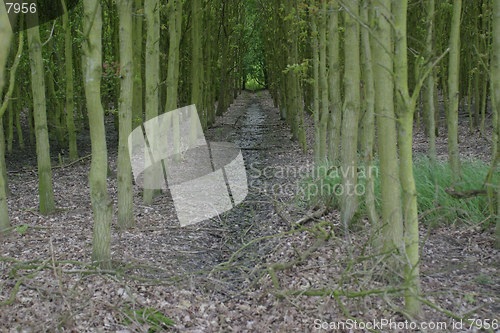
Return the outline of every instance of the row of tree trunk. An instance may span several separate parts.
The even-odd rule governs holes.
[[[421,314],[419,272],[419,222],[416,185],[413,173],[413,131],[415,118],[420,125],[420,104],[429,141],[428,155],[432,163],[436,163],[436,135],[440,118],[438,97],[444,96],[449,162],[454,185],[461,181],[458,139],[459,104],[474,100],[476,113],[485,113],[486,96],[491,98],[494,123],[492,171],[497,160],[498,120],[498,65],[500,50],[494,28],[498,30],[499,1],[479,1],[483,7],[469,4],[463,8],[461,0],[439,5],[434,1],[381,0],[307,1],[288,0],[285,5],[276,0],[261,3],[263,31],[271,93],[284,118],[290,123],[292,134],[305,147],[304,138],[299,134],[304,131],[301,110],[305,109],[311,111],[314,121],[314,159],[316,163],[341,167],[343,192],[340,199],[341,221],[347,237],[350,225],[359,209],[360,203],[355,191],[345,191],[358,185],[357,171],[360,166],[370,170],[375,150],[379,161],[381,213],[379,218],[375,205],[373,174],[367,173],[365,203],[366,211],[374,231],[382,230],[376,245],[383,251],[397,250],[405,258],[401,270],[409,287],[406,296],[407,311],[414,316]],[[469,49],[460,45],[460,32],[475,31],[467,40],[481,52],[471,60],[461,61],[461,55]],[[476,77],[484,78],[484,87],[474,87],[477,96],[471,97],[471,90],[464,89],[464,84],[470,86]],[[473,65],[481,75],[463,76],[460,72],[470,70]],[[495,206],[493,213],[499,218],[500,210]],[[480,7],[481,19],[474,18]],[[493,48],[487,43],[493,35]],[[485,90],[491,83],[491,95]],[[485,126],[483,120],[480,127],[482,134]],[[497,244],[500,239],[497,221]],[[476,124],[471,116],[471,128]]]
[[[17,44],[12,42],[13,36],[4,6],[0,6],[0,92],[6,91],[2,98],[0,120],[6,110],[10,110],[8,121],[13,123],[14,112],[18,118],[24,107],[34,110],[27,115],[36,143],[39,183],[39,209],[42,214],[51,214],[55,209],[49,139],[55,139],[59,148],[68,149],[70,162],[78,159],[77,136],[88,128],[92,145],[91,166],[89,176],[90,196],[94,219],[92,260],[107,268],[111,263],[110,239],[113,202],[108,192],[107,179],[109,171],[105,120],[110,110],[117,110],[116,123],[119,135],[117,173],[118,195],[118,224],[122,229],[134,226],[132,177],[128,146],[128,137],[132,129],[162,113],[176,109],[179,105],[196,104],[202,124],[207,128],[215,119],[216,110],[221,114],[232,102],[244,82],[240,49],[244,49],[244,34],[237,24],[245,15],[243,2],[188,0],[170,0],[166,3],[155,0],[119,0],[114,3],[110,1],[85,0],[72,12],[65,11],[63,17],[53,23],[52,32],[42,29],[43,40],[48,40],[42,46],[40,29],[36,22],[30,22],[34,27],[27,30],[29,53],[29,62],[23,52],[24,32],[15,33]],[[7,202],[8,190],[5,164],[4,125],[0,129],[0,231],[10,230]],[[31,91],[15,91],[18,61],[21,77],[31,84]],[[144,190],[145,203],[151,203],[155,192],[151,190]],[[6,67],[10,74],[9,89],[4,89]],[[43,63],[49,57],[52,63]]]

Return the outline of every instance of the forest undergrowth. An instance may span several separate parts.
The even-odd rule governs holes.
[[[405,281],[397,268],[404,260],[396,251],[378,252],[371,245],[378,234],[361,215],[346,236],[340,224],[338,210],[320,203],[296,205],[302,191],[269,191],[274,188],[297,188],[305,180],[300,173],[280,178],[277,172],[285,165],[289,171],[311,163],[312,150],[303,156],[298,145],[290,139],[287,125],[280,120],[267,91],[244,93],[206,134],[212,140],[229,140],[238,144],[245,154],[250,190],[248,199],[238,208],[216,220],[185,228],[177,226],[168,192],[157,197],[152,205],[138,204],[135,213],[138,227],[124,232],[114,231],[112,237],[113,269],[104,270],[90,263],[91,218],[86,176],[89,166],[86,158],[67,167],[54,167],[56,202],[64,202],[52,216],[42,216],[36,212],[36,174],[28,170],[12,172],[10,211],[13,221],[12,232],[3,245],[1,258],[0,319],[6,328],[22,327],[29,331],[71,329],[79,331],[110,330],[127,330],[149,332],[165,330],[201,332],[238,331],[311,331],[320,323],[351,320],[362,322],[384,319],[400,322],[406,320],[442,322],[449,325],[462,319],[498,319],[498,252],[492,248],[493,238],[484,220],[462,217],[462,223],[441,223],[442,215],[421,226],[422,254],[422,299],[425,311],[424,318],[412,318],[404,310]],[[479,185],[487,164],[472,162],[470,176]],[[421,165],[423,186],[430,174],[426,160],[416,163],[416,171]],[[116,197],[116,186],[111,175],[111,196]],[[110,155],[110,170],[116,170],[115,156]],[[134,197],[140,198],[140,189],[134,188]],[[422,212],[430,210],[422,200]],[[463,145],[474,147],[473,143],[462,141]],[[464,149],[464,153],[472,151],[478,153],[478,149]],[[108,126],[112,137],[112,122]],[[310,129],[308,139],[314,139]],[[469,173],[464,163],[464,175]],[[469,140],[479,140],[472,135]]]

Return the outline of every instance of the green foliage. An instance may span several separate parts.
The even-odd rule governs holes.
[[[248,78],[246,84],[246,88],[250,90],[255,91],[260,90],[264,88],[264,86],[258,82],[255,78],[249,77]]]
[[[246,48],[243,58],[243,75],[247,78],[246,87],[252,90],[255,90],[255,84],[252,89],[252,81],[257,81],[259,88],[266,85],[266,61],[264,47],[262,26],[259,20],[257,5],[255,1],[247,1],[245,4],[246,13],[245,18],[246,20],[245,29],[240,29],[244,36],[244,44]]]
[[[21,235],[24,235],[29,227],[28,225],[22,224],[24,225],[20,225],[16,227],[16,231]]]
[[[175,323],[174,321],[164,315],[158,310],[151,307],[135,310],[129,309],[124,311],[128,317],[124,320],[125,324],[129,325],[132,323],[132,319],[142,325],[146,325],[151,326],[148,330],[149,333],[152,333],[164,330],[174,325]]]
[[[430,224],[441,223],[451,223],[460,222],[468,224],[477,224],[490,219],[488,196],[475,196],[470,198],[460,199],[454,198],[446,192],[446,188],[451,187],[451,171],[447,162],[440,162],[434,167],[427,157],[418,157],[414,164],[414,175],[416,184],[419,215],[420,221]],[[316,167],[316,178],[311,175],[304,178],[301,184],[304,195],[301,199],[311,206],[323,203],[339,207],[340,199],[340,188],[342,173],[337,167],[323,164]],[[473,160],[463,163],[462,180],[454,189],[458,191],[479,190],[486,188],[484,182],[490,169],[489,165],[479,160]],[[379,162],[375,161],[372,171],[374,177],[375,197],[380,198]],[[360,185],[360,193],[366,186],[366,176],[369,171],[361,164],[358,168],[358,181]],[[360,199],[360,213],[365,213],[365,196],[363,192]],[[500,176],[500,169],[493,173],[492,184],[498,184]],[[378,211],[381,207],[381,201],[376,199],[376,207]]]

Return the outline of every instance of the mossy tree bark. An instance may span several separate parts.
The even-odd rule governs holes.
[[[39,188],[39,210],[41,214],[49,214],[55,210],[52,181],[52,173],[50,157],[49,136],[47,124],[46,104],[45,87],[44,70],[42,55],[42,46],[40,41],[39,28],[36,26],[27,30],[29,49],[31,71],[33,99],[34,119],[36,143],[38,172]]]
[[[497,148],[496,155],[500,154],[500,0],[493,0],[493,13],[492,28],[493,26],[492,35],[493,43],[490,75],[491,79],[491,98],[493,106],[497,115],[497,122],[496,126],[497,136],[496,135],[497,143]],[[500,183],[499,181],[497,193],[497,208],[495,240],[495,247],[500,250]]]
[[[373,40],[372,48],[374,61],[373,66],[375,84],[375,107],[380,165],[380,181],[382,208],[382,239],[384,251],[396,248],[403,249],[403,229],[401,205],[401,199],[396,138],[396,125],[394,107],[394,84],[392,75],[393,63],[391,48],[392,34],[391,25],[386,19],[391,16],[391,0],[375,0],[373,4],[374,14],[374,35],[377,40]]]
[[[167,93],[165,111],[166,112],[176,109],[177,107],[179,72],[180,54],[181,27],[182,27],[182,0],[169,0],[169,16],[168,20],[169,30],[169,53],[168,60],[169,58],[167,78]]]
[[[371,51],[369,31],[365,26],[361,30],[362,77],[364,92],[364,102],[365,112],[363,118],[363,132],[361,144],[362,155],[365,165],[366,189],[366,194],[365,198],[367,215],[373,227],[377,227],[379,222],[379,217],[375,205],[375,192],[373,166],[373,149],[375,137],[375,92]],[[369,15],[368,15],[370,0],[364,0],[360,12],[360,19],[371,28],[372,24],[369,20]]]
[[[158,0],[145,0],[145,10],[147,29],[146,55],[146,73],[145,77],[146,91],[145,101],[146,113],[146,121],[157,117],[159,113],[159,103],[160,65],[159,61],[160,57],[160,5]],[[145,203],[151,204],[153,199],[154,190],[144,187],[143,198]],[[146,184],[152,182],[150,170],[146,170],[145,177],[148,179],[145,179]]]
[[[182,32],[182,19],[183,15],[182,0],[170,0],[169,21],[169,58],[167,78],[167,92],[165,112],[171,111],[177,108],[180,62],[180,44]],[[180,152],[180,134],[178,113],[176,113],[173,118],[173,122],[174,152]]]
[[[319,31],[319,53],[320,57],[319,68],[319,80],[321,101],[320,106],[320,123],[319,125],[320,129],[319,141],[320,139],[319,148],[319,157],[322,162],[324,162],[327,156],[327,131],[329,115],[329,103],[328,99],[329,93],[328,89],[327,60],[327,39],[326,35],[328,19],[327,6],[327,1],[322,1],[320,10]]]
[[[434,93],[435,85],[433,72],[427,77],[423,97],[423,110],[426,132],[429,139],[429,146],[428,155],[432,163],[434,165],[437,157],[436,149],[435,120]],[[433,39],[435,8],[435,0],[427,0],[427,27],[425,45],[426,43],[426,56],[428,60],[431,60],[433,56]]]
[[[4,83],[5,68],[7,61],[11,41],[12,31],[6,11],[4,6],[0,5],[0,93],[3,91]],[[0,164],[0,233],[2,232],[10,226],[7,203],[7,197],[5,189],[6,180],[4,174],[4,166]],[[0,151],[0,154],[4,155],[5,151]],[[3,131],[3,127],[0,127],[0,131]]]
[[[144,0],[134,0],[133,31],[133,38],[134,42],[133,55],[133,71],[134,75],[133,86],[133,109],[132,128],[135,128],[141,125],[143,120],[143,87],[142,70],[143,42],[143,29],[144,11],[143,4]]]
[[[314,129],[314,163],[319,164],[321,159],[320,150],[320,110],[319,87],[319,54],[318,37],[318,33],[316,13],[311,14],[311,25],[312,29],[311,34],[312,34],[311,38],[313,59],[313,80],[312,84],[313,90],[313,107]],[[314,0],[310,1],[314,6]]]
[[[192,15],[191,13],[192,21],[191,33],[192,51],[192,61],[191,74],[192,78],[191,83],[191,103],[196,106],[202,124],[206,123],[203,113],[203,107],[202,103],[203,99],[203,93],[202,89],[203,85],[203,71],[204,73],[202,54],[202,11],[201,0],[192,0]]]
[[[448,84],[448,99],[449,99],[447,115],[448,143],[449,164],[451,169],[452,181],[455,185],[461,178],[459,151],[458,140],[458,118],[459,96],[459,81],[460,59],[460,25],[462,1],[460,0],[453,0],[453,10],[449,43]]]
[[[403,200],[404,237],[407,261],[405,265],[405,276],[408,286],[405,296],[405,308],[413,317],[420,317],[422,313],[421,305],[418,299],[421,290],[419,276],[419,234],[418,221],[417,194],[413,171],[412,141],[413,137],[413,123],[416,97],[421,87],[416,86],[413,98],[409,95],[408,84],[407,39],[407,0],[392,0],[392,9],[394,18],[395,46],[394,62],[395,86],[399,124],[398,129],[398,135],[400,166],[400,177]]]
[[[119,0],[117,3],[119,18],[120,72],[119,124],[119,141],[117,171],[118,195],[118,224],[122,229],[131,228],[134,224],[132,182],[132,174],[131,165],[128,147],[128,138],[132,129],[133,78],[133,32],[132,9],[132,0]],[[146,0],[148,4],[155,0]]]
[[[90,193],[94,219],[92,254],[92,260],[96,262],[103,268],[109,268],[111,264],[110,240],[112,211],[112,201],[109,197],[107,189],[107,153],[104,120],[104,113],[101,101],[101,95],[100,91],[102,71],[102,23],[101,6],[99,0],[84,0],[84,31],[88,33],[87,39],[83,41],[84,62],[85,74],[84,79],[85,93],[87,104],[90,132],[92,157],[89,177]]]
[[[338,31],[338,24],[339,18],[338,14],[339,8],[338,2],[334,1],[330,5],[328,17],[328,60],[329,64],[328,75],[328,84],[330,108],[330,116],[328,122],[328,158],[331,163],[335,163],[339,157],[340,132],[342,115],[341,86],[340,85],[341,79],[340,56],[340,35]]]
[[[345,61],[344,89],[345,95],[342,123],[341,140],[342,144],[341,151],[342,184],[343,190],[341,201],[341,222],[346,232],[348,231],[348,227],[358,208],[357,183],[357,162],[358,127],[360,104],[360,40],[359,25],[356,20],[359,15],[359,5],[357,0],[349,0],[345,2],[344,21],[346,26],[344,51]]]
[[[74,119],[74,91],[73,68],[73,61],[72,38],[71,29],[69,23],[69,15],[64,0],[62,2],[64,7],[63,22],[63,27],[65,35],[65,62],[66,90],[66,101],[65,105],[66,111],[66,125],[68,134],[69,156],[70,160],[76,160],[78,156],[76,136],[76,129]]]
[[[24,45],[24,31],[20,31],[17,46],[17,52],[13,54],[13,61],[9,75],[9,85],[4,96],[0,104],[0,168],[3,186],[6,197],[10,194],[8,183],[5,156],[5,145],[4,128],[2,119],[7,109],[9,109],[9,136],[12,137],[12,118],[14,111],[14,103],[17,109],[19,109],[19,84],[16,84],[16,74],[20,61]],[[10,140],[8,146],[8,151],[11,152],[12,147],[12,143]],[[16,90],[16,98],[12,101],[12,97]],[[15,51],[13,44],[11,52]],[[19,110],[16,114],[20,112]]]

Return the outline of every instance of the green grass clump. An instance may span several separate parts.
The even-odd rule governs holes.
[[[486,220],[490,216],[488,196],[478,196],[462,199],[453,198],[444,190],[451,186],[451,172],[447,162],[438,162],[434,167],[428,157],[417,157],[414,162],[414,174],[418,196],[417,198],[420,220],[429,224],[440,223],[451,223],[460,222],[468,224],[476,224]],[[315,168],[315,173],[304,178],[301,184],[303,197],[300,199],[309,206],[315,206],[320,202],[331,205],[338,208],[340,203],[340,188],[342,173],[332,165],[322,164]],[[477,190],[486,188],[484,183],[491,166],[479,160],[470,160],[462,163],[462,179],[460,183],[454,185],[453,188],[458,191]],[[380,191],[380,175],[379,162],[375,160],[372,171],[374,179],[375,197],[375,204],[379,213],[381,208]],[[366,176],[369,170],[361,164],[358,168],[358,182],[366,189]],[[493,174],[491,183],[495,191],[499,183],[500,173],[498,169]],[[359,197],[360,212],[365,215],[365,193]],[[332,195],[332,190],[336,190],[336,194]]]
[[[418,197],[418,205],[424,221],[463,222],[470,224],[477,224],[487,219],[490,214],[487,196],[475,196],[470,198],[460,199],[454,198],[444,191],[448,187],[452,187],[459,191],[486,189],[485,182],[487,175],[490,170],[490,165],[486,164],[482,161],[478,160],[464,161],[461,166],[462,178],[458,184],[451,184],[451,170],[447,162],[438,162],[434,167],[428,158],[422,157],[415,162],[414,173]],[[498,184],[499,178],[499,173],[494,171],[491,184]]]
[[[127,315],[129,317],[125,319],[125,324],[130,325],[133,320],[140,324],[149,326],[148,332],[151,333],[162,331],[174,325],[176,323],[171,319],[162,314],[158,309],[149,307],[145,308],[136,310],[128,309],[124,311]]]

